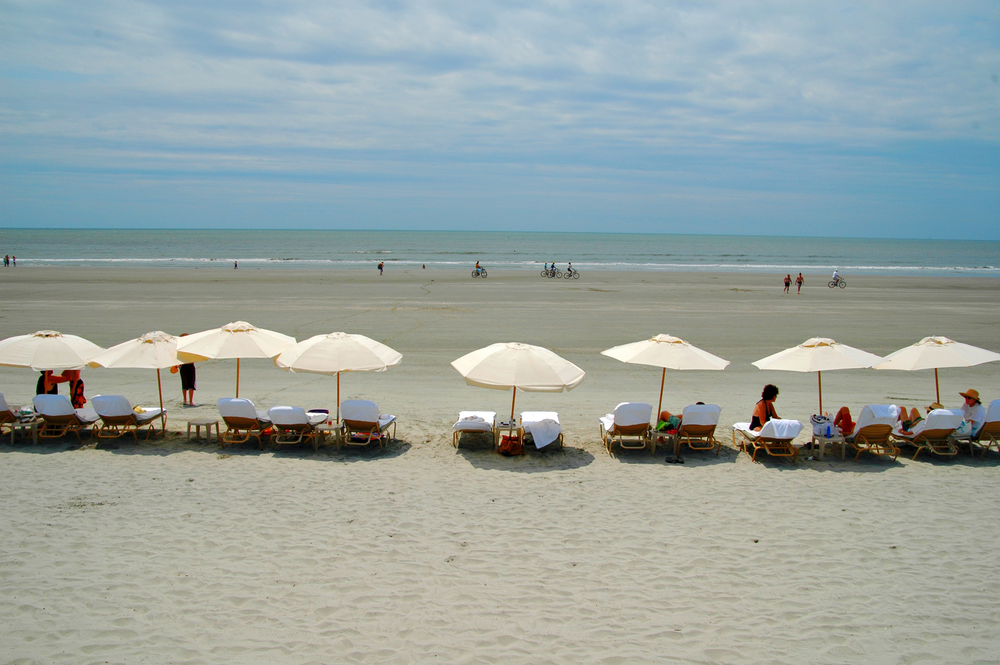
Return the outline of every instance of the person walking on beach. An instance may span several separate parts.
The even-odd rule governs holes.
[[[4,256],[4,267],[8,267],[10,263],[10,258],[9,254]]]
[[[380,277],[381,276],[383,275],[384,267],[384,262],[379,261],[378,265],[378,269]]]
[[[787,294],[789,291],[791,283],[791,279],[790,274],[786,274],[786,276],[784,279],[784,288],[783,293]]]
[[[801,289],[804,282],[803,274],[800,272],[797,277],[795,281],[797,288],[797,295],[801,293]]]
[[[238,269],[238,260],[234,260],[234,269]]]
[[[12,256],[12,263],[13,267],[16,267],[16,256]]]

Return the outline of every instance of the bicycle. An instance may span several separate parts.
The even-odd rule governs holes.
[[[846,288],[846,280],[843,278],[839,278],[835,280],[831,280],[828,284],[828,288],[835,288],[839,286],[839,288]]]
[[[481,268],[472,270],[472,277],[474,278],[483,277],[484,279],[488,277],[487,271],[483,268]]]
[[[575,269],[569,269],[566,273],[562,274],[564,279],[579,279],[580,275],[579,271]]]

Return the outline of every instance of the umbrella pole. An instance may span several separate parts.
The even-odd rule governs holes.
[[[936,402],[940,404],[940,396],[938,376],[938,368],[935,368],[934,373],[935,371],[935,378],[936,398]]]
[[[509,436],[512,436],[513,431],[514,427],[514,416],[516,397],[516,386],[513,386],[512,397],[511,413],[509,423]]]
[[[664,389],[665,381],[665,367],[662,371],[661,384],[661,388],[660,392],[658,408],[654,418],[657,423],[659,420],[659,415],[662,410],[662,401]]]
[[[237,362],[236,383],[236,399],[239,395],[239,387],[240,365],[240,360],[241,359],[237,358]]]
[[[338,370],[337,375],[337,407],[336,405],[337,423],[339,424],[340,419],[339,418],[340,393],[340,373]]]
[[[161,377],[160,372],[160,368],[157,368],[157,374],[159,397],[159,401],[161,413],[161,436],[165,437],[165,412],[163,407],[162,388]]]
[[[823,415],[822,402],[822,391],[821,372],[817,372],[818,383],[819,397],[819,415]]]

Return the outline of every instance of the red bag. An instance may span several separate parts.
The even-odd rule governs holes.
[[[501,437],[499,448],[500,453],[505,456],[515,456],[523,454],[523,447],[521,439],[517,436],[511,436],[505,435]]]

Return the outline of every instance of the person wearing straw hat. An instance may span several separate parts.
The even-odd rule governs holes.
[[[964,419],[971,423],[970,432],[972,437],[976,436],[983,425],[986,417],[986,410],[981,401],[977,390],[973,389],[967,391],[958,393],[966,399],[962,407]]]

